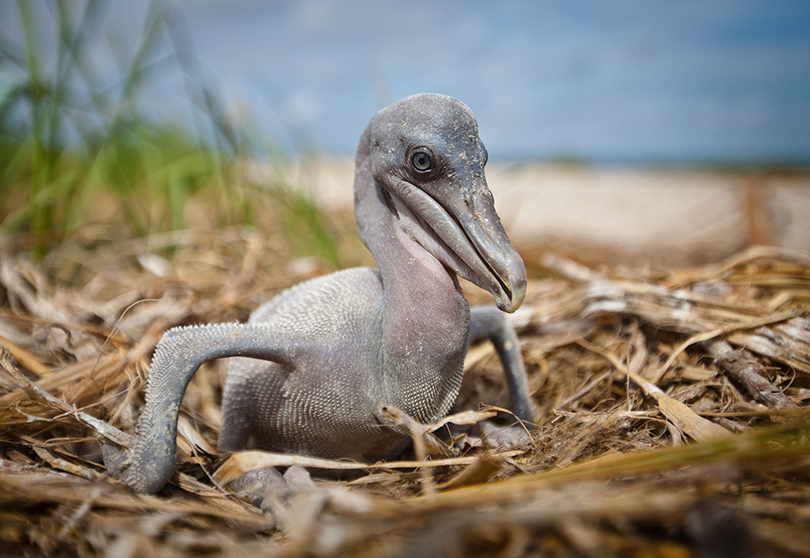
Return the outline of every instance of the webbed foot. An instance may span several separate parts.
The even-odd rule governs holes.
[[[487,449],[508,448],[530,445],[533,441],[532,437],[526,428],[522,424],[512,425],[502,425],[489,421],[483,421],[478,424],[481,435],[481,446]]]
[[[306,469],[297,465],[288,468],[283,475],[274,467],[268,466],[249,471],[238,478],[229,485],[235,492],[246,497],[250,502],[264,513],[276,515],[280,507],[284,505],[294,494],[312,490],[315,486]]]
[[[533,440],[527,428],[522,424],[503,425],[489,420],[483,420],[474,425],[461,428],[457,427],[450,428],[454,438],[462,438],[455,443],[463,448],[465,446],[489,449],[510,449],[532,444]]]

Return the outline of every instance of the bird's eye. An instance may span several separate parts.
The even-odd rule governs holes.
[[[426,172],[432,169],[432,161],[430,155],[424,152],[418,151],[413,154],[411,158],[411,163],[414,169],[419,172]]]

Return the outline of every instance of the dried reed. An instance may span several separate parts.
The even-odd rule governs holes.
[[[215,234],[195,232],[125,241],[89,251],[69,242],[38,264],[5,247],[0,254],[0,281],[5,302],[0,310],[0,538],[12,552],[88,556],[112,555],[363,556],[574,556],[805,555],[808,550],[810,423],[805,403],[810,395],[810,256],[757,247],[716,266],[644,274],[624,269],[599,272],[550,255],[542,262],[553,278],[530,281],[526,305],[512,317],[520,334],[538,414],[531,446],[512,451],[434,455],[433,427],[415,424],[392,409],[392,421],[426,442],[417,459],[366,465],[241,451],[225,460],[213,455],[219,424],[220,373],[217,365],[206,365],[193,379],[182,408],[179,469],[163,495],[141,497],[107,475],[99,457],[99,440],[107,437],[126,445],[140,409],[149,356],[162,332],[173,325],[245,319],[250,309],[279,290],[321,270],[316,267],[287,266],[288,273],[272,273],[263,239],[238,228]],[[308,466],[319,478],[316,490],[299,494],[267,516],[226,488],[229,480],[259,463]],[[505,403],[504,388],[494,350],[485,344],[470,351],[460,402],[469,409]],[[485,415],[467,413],[452,420],[472,423]]]

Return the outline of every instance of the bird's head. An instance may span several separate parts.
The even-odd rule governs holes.
[[[510,242],[495,210],[493,198],[486,181],[484,169],[488,154],[478,135],[477,122],[471,110],[456,98],[435,94],[421,94],[406,98],[378,112],[367,127],[368,167],[375,181],[381,186],[386,202],[405,232],[446,267],[491,293],[501,311],[512,312],[522,304],[526,288],[526,272],[522,259]]]

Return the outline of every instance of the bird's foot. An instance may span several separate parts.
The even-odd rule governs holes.
[[[315,486],[307,470],[300,466],[295,465],[288,468],[283,475],[274,467],[263,467],[249,471],[238,478],[230,484],[230,488],[240,495],[245,497],[265,514],[278,515],[279,510],[297,493],[313,490]]]
[[[522,424],[505,425],[486,420],[477,423],[477,427],[473,426],[461,431],[453,431],[454,437],[458,434],[462,435],[461,446],[477,447],[487,449],[509,449],[522,446],[530,445],[533,440],[527,428]]]
[[[527,428],[521,424],[513,425],[501,425],[488,421],[479,422],[479,427],[485,448],[512,448],[531,444],[533,440]]]

